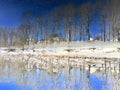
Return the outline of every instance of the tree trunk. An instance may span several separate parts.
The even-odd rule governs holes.
[[[68,26],[67,39],[68,44],[71,40],[71,35],[70,24],[70,20],[68,18]]]
[[[104,32],[103,30],[104,38],[104,43],[106,40],[106,33],[105,22],[105,17],[103,22],[104,28]]]
[[[115,34],[114,30],[115,32],[114,27],[112,24],[112,32],[113,42],[115,38],[115,35],[114,32]]]
[[[90,18],[88,16],[87,27],[87,32],[86,30],[87,35],[87,39],[89,42],[90,38],[90,28],[89,30],[90,24]]]
[[[74,41],[78,40],[77,39],[76,30],[76,20],[74,26],[74,32],[73,30],[74,36]]]
[[[120,31],[118,30],[117,34],[118,32],[118,42],[120,42]]]
[[[90,38],[90,31],[88,26],[87,31],[87,39],[89,42]]]
[[[111,36],[110,28],[110,24],[109,26],[109,39],[108,39],[110,42],[110,34]]]

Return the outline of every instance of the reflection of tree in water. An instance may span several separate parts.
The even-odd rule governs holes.
[[[18,85],[25,86],[29,86],[33,88],[35,89],[33,90],[39,90],[40,87],[42,89],[45,85],[45,89],[50,89],[48,88],[55,90],[63,89],[64,90],[75,90],[78,88],[84,90],[91,90],[93,89],[91,83],[91,78],[90,80],[91,75],[90,70],[91,70],[91,66],[89,64],[88,69],[89,70],[85,70],[85,65],[78,68],[76,67],[71,66],[69,60],[64,68],[57,64],[54,64],[52,61],[48,64],[45,65],[49,65],[49,69],[41,70],[41,68],[37,69],[33,67],[30,68],[28,64],[32,64],[30,63],[24,63],[24,61],[12,61],[10,62],[6,60],[1,60],[0,63],[0,80],[1,82],[6,80],[9,81],[9,79],[15,81]],[[115,72],[111,72],[108,68],[107,70],[107,64],[104,68],[106,67],[106,70],[100,71],[95,72],[94,75],[99,78],[99,79],[104,81],[104,83],[102,87],[103,90],[105,90],[109,88],[111,88],[111,90],[117,90],[120,88],[119,83],[120,85],[120,73]],[[60,79],[62,79],[61,83],[60,80]],[[56,73],[59,72],[59,74]],[[55,62],[57,63],[57,61]],[[49,82],[49,86],[48,84]]]
[[[108,71],[106,72],[101,73],[103,72],[96,72],[95,74],[101,81],[102,79],[103,84],[102,85],[102,90],[119,90],[120,88],[120,73]]]
[[[16,81],[17,84],[18,82],[18,85],[27,86],[35,85],[36,83],[34,81],[36,77],[36,75],[35,71],[28,71],[25,64],[22,62],[15,62],[9,63],[11,62],[1,60],[0,63],[0,77],[1,75],[0,80],[1,82],[5,82],[4,81],[2,78],[4,77],[6,81],[6,78],[8,83],[8,80],[15,81]],[[31,73],[33,74],[30,74]]]

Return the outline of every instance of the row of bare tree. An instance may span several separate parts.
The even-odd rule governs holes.
[[[20,25],[13,28],[14,27],[1,27],[0,29],[1,45],[8,45],[12,46],[17,45],[21,45],[30,44],[30,42],[37,43],[40,39],[45,40],[52,34],[61,34],[64,40],[68,42],[73,41],[80,40],[90,40],[90,39],[95,37],[97,39],[104,41],[113,41],[117,40],[120,41],[120,5],[120,1],[118,0],[97,0],[97,2],[90,2],[84,3],[80,5],[73,5],[71,4],[64,6],[57,7],[50,11],[44,12],[40,12],[39,16],[38,14],[36,15],[33,11],[29,10],[24,12],[20,19],[21,24]],[[96,27],[98,28],[97,30],[99,31],[95,31],[95,29],[92,30],[91,27]],[[98,34],[94,33],[97,32]]]

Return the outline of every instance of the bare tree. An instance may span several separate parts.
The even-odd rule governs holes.
[[[73,18],[74,10],[74,6],[73,5],[69,5],[65,7],[64,8],[64,22],[67,24],[64,26],[68,27],[66,29],[67,34],[66,35],[68,44],[71,40],[71,23]]]
[[[117,38],[119,42],[120,40],[120,22],[118,22],[116,28],[117,34]]]
[[[80,6],[76,8],[77,16],[78,25],[79,27],[78,26],[79,31],[78,29],[79,36],[79,40],[84,40],[84,36],[83,23],[84,20],[82,16],[82,7]]]
[[[85,34],[83,33],[86,32],[87,38],[87,40],[90,40],[90,25],[92,21],[92,17],[94,9],[93,10],[94,6],[93,8],[94,5],[92,3],[88,2],[88,3],[83,4],[77,9],[79,10],[78,13],[79,17],[79,21],[81,21],[82,25],[82,32],[81,30],[82,34],[81,32],[82,38],[82,40]]]
[[[112,25],[113,37],[113,41],[116,37],[114,36],[118,36],[118,41],[119,39],[119,27],[118,27],[120,20],[120,8],[119,4],[120,6],[120,1],[119,0],[115,0],[114,2],[111,0],[109,2],[111,6],[110,10],[111,8],[111,13],[110,11],[111,15],[111,21]]]
[[[10,41],[9,45],[12,46],[13,46],[14,33],[14,29],[9,27],[8,29],[9,35],[9,43]]]
[[[21,18],[21,19],[23,26],[21,26],[25,28],[23,29],[24,31],[25,36],[26,34],[25,39],[25,44],[28,44],[29,46],[30,42],[31,38],[32,40],[32,35],[34,31],[33,32],[33,27],[35,22],[35,18],[34,13],[30,10],[25,11],[22,15]],[[28,43],[26,43],[26,42],[27,42]]]
[[[36,32],[36,40],[38,43],[38,39],[39,37],[43,38],[44,31],[43,30],[43,21],[42,16],[40,16],[36,18],[36,24],[35,22]]]
[[[109,25],[108,19],[109,5],[107,0],[106,1],[102,0],[99,0],[98,2],[99,14],[100,14],[101,26],[102,27],[101,30],[101,36],[104,37],[100,39],[103,40],[105,42],[107,39],[107,34],[108,30],[107,29],[107,25]]]
[[[61,21],[62,13],[62,8],[58,7],[59,8],[56,8],[54,12],[55,16],[56,22],[55,21],[56,25],[57,33],[60,34]]]

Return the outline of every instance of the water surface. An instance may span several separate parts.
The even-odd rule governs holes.
[[[0,90],[119,90],[120,88],[120,74],[116,72],[106,71],[108,72],[102,71],[96,71],[95,73],[89,74],[87,70],[81,70],[78,68],[72,68],[69,70],[66,68],[61,68],[59,72],[59,74],[52,72],[48,72],[39,68],[34,68],[30,69],[25,67],[24,64],[20,63],[11,62],[5,61],[0,61]]]

